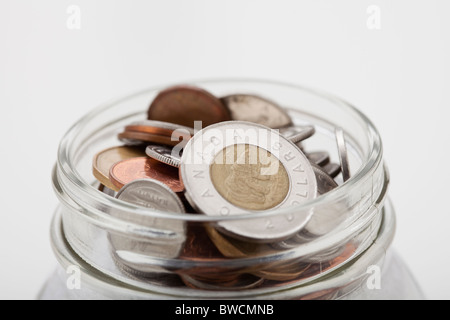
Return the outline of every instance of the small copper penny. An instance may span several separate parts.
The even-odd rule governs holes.
[[[177,169],[160,163],[147,157],[140,157],[126,160],[117,163],[110,169],[110,179],[112,183],[116,187],[116,191],[120,190],[125,185],[133,181],[140,179],[155,179],[165,184],[171,188],[171,190],[177,193],[184,191],[184,186],[179,178]]]
[[[203,128],[219,122],[231,120],[230,115],[228,110],[220,100],[208,92],[200,88],[184,85],[179,86],[174,86],[160,92],[152,102],[148,111],[148,119],[174,123],[193,128],[195,121],[202,121]]]
[[[174,131],[177,131],[177,137],[181,137],[184,139],[190,139],[194,135],[194,131],[192,128],[183,126],[176,124],[158,121],[147,120],[143,121],[135,122],[127,126],[125,129],[126,132],[135,132],[146,133],[165,136],[170,137],[173,135]]]
[[[131,131],[126,131],[118,135],[119,140],[120,140],[128,145],[134,146],[146,144],[151,143],[164,144],[162,145],[174,146],[178,145],[182,140],[179,140],[172,141],[171,137],[160,135],[148,133]],[[187,143],[187,140],[183,140],[186,143]]]

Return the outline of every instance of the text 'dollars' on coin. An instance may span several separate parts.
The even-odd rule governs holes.
[[[292,143],[277,132],[264,126],[247,122],[236,121],[217,124],[204,129],[192,138],[184,150],[180,168],[181,177],[186,189],[187,197],[191,204],[206,215],[217,216],[229,216],[253,213],[256,219],[240,221],[220,222],[219,224],[223,231],[237,237],[254,241],[267,242],[285,238],[300,230],[308,221],[312,212],[257,219],[258,213],[264,210],[294,206],[317,196],[317,184],[314,172],[305,155]]]

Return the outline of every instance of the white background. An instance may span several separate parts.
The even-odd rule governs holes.
[[[0,242],[0,298],[35,298],[43,282],[56,265],[50,246],[48,234],[50,221],[57,202],[51,187],[50,176],[60,138],[77,119],[99,104],[150,86],[194,79],[230,77],[252,77],[285,81],[317,88],[339,95],[357,106],[372,119],[381,133],[392,180],[390,192],[398,213],[398,230],[394,245],[407,262],[429,298],[448,299],[450,282],[450,219],[449,200],[450,76],[450,1],[374,0],[256,1],[230,0],[98,1],[76,0],[19,1],[1,0],[0,5],[0,195],[1,199]],[[73,3],[81,8],[81,30],[70,30],[66,27],[67,9]],[[369,30],[366,26],[368,5],[378,5],[381,10],[381,30]]]

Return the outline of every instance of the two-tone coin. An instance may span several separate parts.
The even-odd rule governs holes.
[[[256,242],[271,242],[288,238],[305,226],[311,215],[311,211],[296,214],[276,215],[265,218],[258,218],[258,213],[271,209],[291,207],[316,197],[317,193],[317,184],[314,172],[308,160],[301,150],[277,132],[261,125],[239,121],[234,121],[217,124],[204,129],[195,135],[188,143],[184,150],[180,168],[180,173],[185,186],[187,199],[201,212],[210,216],[225,217],[246,214],[254,214],[254,219],[218,222],[221,231],[238,238]]]
[[[292,120],[285,110],[279,106],[274,102],[259,96],[247,94],[234,94],[221,98],[221,100],[225,106],[229,109],[233,120],[250,122],[260,124],[270,128],[276,129],[288,126],[292,124]]]

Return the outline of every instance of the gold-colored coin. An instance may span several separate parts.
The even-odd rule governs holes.
[[[256,146],[244,144],[229,146],[217,154],[215,160],[210,169],[211,177],[213,184],[222,197],[234,205],[243,209],[259,211],[271,209],[281,204],[288,195],[290,184],[289,178],[285,168],[278,159],[269,152]],[[279,169],[275,174],[264,174],[268,167],[274,167]]]
[[[109,174],[111,167],[118,162],[129,159],[133,158],[142,157],[146,157],[145,151],[139,148],[120,146],[122,147],[116,147],[110,148],[100,152],[94,157],[93,164],[93,173],[97,180],[103,185],[112,190],[118,191],[116,186],[110,181]]]

